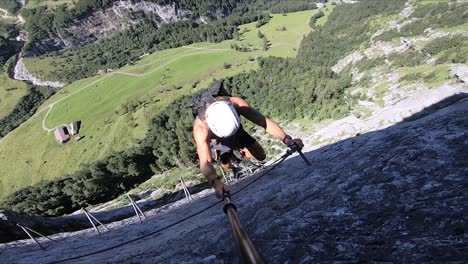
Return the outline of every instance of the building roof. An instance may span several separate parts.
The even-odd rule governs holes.
[[[58,143],[63,143],[69,140],[70,138],[70,134],[69,136],[68,129],[64,126],[60,126],[62,127],[58,127],[54,132],[55,137]]]

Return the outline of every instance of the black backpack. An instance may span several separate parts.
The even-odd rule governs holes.
[[[204,91],[198,94],[193,97],[188,101],[187,106],[191,108],[194,118],[202,112],[203,112],[206,103],[213,102],[215,101],[215,97],[220,96],[230,96],[230,95],[226,90],[224,87],[224,79],[223,79],[219,81],[218,81],[211,86],[211,87]]]

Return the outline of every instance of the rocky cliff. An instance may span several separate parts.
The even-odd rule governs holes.
[[[65,84],[61,82],[46,81],[42,80],[37,77],[32,75],[27,69],[22,60],[24,59],[21,59],[23,58],[19,59],[15,67],[14,72],[14,78],[17,80],[24,80],[30,82],[35,85],[44,86],[48,86],[58,88],[65,86]]]
[[[43,54],[51,51],[60,50],[66,48],[88,44],[117,32],[123,31],[133,25],[137,25],[140,21],[133,15],[138,12],[143,12],[146,16],[152,18],[156,24],[173,22],[183,18],[191,12],[189,10],[177,9],[175,4],[163,5],[159,5],[153,2],[141,1],[136,2],[128,1],[119,1],[114,3],[109,7],[102,11],[97,11],[82,19],[74,22],[62,29],[60,34],[44,39],[32,45],[25,54],[26,57],[35,54]]]
[[[468,259],[466,215],[468,174],[468,100],[466,94],[455,99],[451,98],[427,108],[422,115],[415,115],[396,125],[350,138],[313,150],[303,150],[314,166],[306,167],[300,158],[293,157],[233,197],[241,221],[268,263],[309,263],[338,261],[349,262],[385,262],[408,263],[464,261]],[[31,242],[23,241],[1,245],[0,257],[4,262],[48,263],[71,258],[78,262],[121,263],[239,263],[229,224],[220,204],[186,221],[159,232],[153,232],[211,205],[217,201],[211,191],[205,191],[196,195],[193,203],[178,202],[168,207],[147,212],[148,219],[142,224],[136,224],[136,217],[109,225],[111,230],[98,237],[92,230],[53,236],[59,243],[42,241],[48,249],[42,250]],[[247,180],[232,186],[236,192],[251,180]]]
[[[34,228],[35,230],[47,235],[63,232],[68,232],[86,229],[93,227],[81,209],[70,215],[55,217],[47,217],[31,215],[19,214],[15,212],[7,210],[0,210],[0,243],[4,243],[17,240],[28,238],[26,233],[16,226],[17,223],[29,227]],[[92,209],[89,211],[100,221],[106,224],[130,218],[135,215],[133,207],[129,204],[127,205],[109,210]],[[184,192],[179,187],[179,191],[164,195],[160,195],[159,199],[152,199],[147,197],[138,201],[140,210],[146,211],[161,207],[178,201],[184,198]],[[195,193],[208,188],[207,184],[199,184],[188,188],[191,193]],[[106,204],[101,206],[106,209]]]

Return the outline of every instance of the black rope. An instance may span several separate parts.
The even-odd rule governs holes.
[[[283,155],[283,156],[271,164],[272,166],[265,171],[263,171],[261,175],[256,178],[249,183],[244,186],[235,192],[234,192],[230,195],[234,195],[238,193],[243,190],[257,181],[265,175],[274,169],[286,159],[289,155]]]
[[[116,245],[112,246],[99,250],[89,253],[81,255],[60,260],[51,262],[49,263],[61,263],[66,261],[75,260],[81,258],[86,257],[104,252],[126,245],[147,237],[158,233],[185,221],[202,213],[210,209],[223,202],[223,200],[221,200],[195,213],[173,223],[161,228],[151,232]],[[293,154],[288,152],[271,164],[272,166],[265,171],[262,172],[262,174],[232,194],[233,195],[238,193],[254,183],[271,171],[284,161],[288,156]]]
[[[180,220],[168,225],[164,227],[143,235],[116,245],[112,246],[96,251],[82,255],[56,261],[50,262],[51,263],[59,263],[63,262],[77,259],[93,255],[114,249],[121,246],[129,244],[136,241],[158,233],[185,221],[202,213],[214,207],[224,201],[221,200],[199,211]]]

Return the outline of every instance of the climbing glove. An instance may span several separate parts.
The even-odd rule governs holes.
[[[224,193],[226,192],[230,192],[230,188],[229,186],[224,184],[223,182],[218,179],[216,179],[212,181],[212,186],[215,190],[215,193],[216,197],[221,198],[223,198]]]

